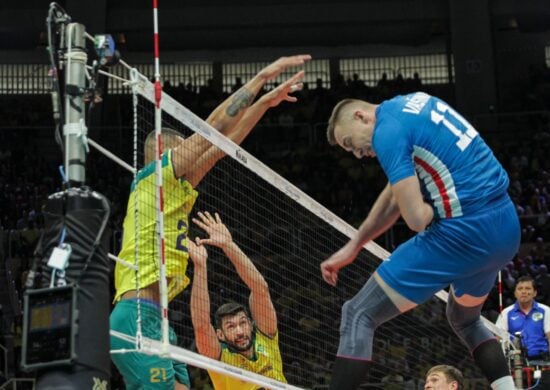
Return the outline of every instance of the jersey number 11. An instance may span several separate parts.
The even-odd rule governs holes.
[[[441,102],[436,102],[436,110],[431,110],[431,120],[438,125],[441,123],[459,139],[456,144],[461,151],[465,150],[471,142],[478,134],[471,124],[467,121],[459,114],[449,106]],[[449,112],[449,117],[445,119],[445,113]],[[458,126],[459,126],[465,130],[460,130]]]

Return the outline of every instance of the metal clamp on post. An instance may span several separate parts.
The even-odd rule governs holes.
[[[86,152],[89,153],[89,148],[87,134],[89,129],[86,127],[84,119],[82,119],[76,123],[69,123],[65,124],[63,128],[63,132],[64,136],[74,135],[79,138]]]

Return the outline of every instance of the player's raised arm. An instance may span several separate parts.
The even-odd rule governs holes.
[[[210,299],[208,290],[207,271],[207,252],[204,246],[199,246],[189,239],[189,253],[194,265],[194,272],[190,302],[191,317],[198,351],[203,355],[207,356],[214,359],[219,359],[221,348],[215,331],[210,320]]]
[[[215,109],[207,119],[207,122],[224,134],[234,126],[236,125],[246,110],[252,103],[254,99],[267,82],[277,77],[288,68],[300,66],[304,65],[306,61],[310,60],[312,56],[306,55],[295,55],[297,56],[282,57],[267,66],[261,70],[250,80]]]
[[[249,303],[252,317],[255,322],[257,327],[261,332],[270,337],[274,337],[277,331],[277,316],[270,296],[268,284],[253,263],[237,244],[233,242],[231,234],[217,213],[213,216],[207,212],[203,213],[199,211],[198,218],[194,218],[193,221],[206,232],[209,234],[209,238],[199,240],[200,244],[204,244],[217,246],[221,248],[234,266],[241,280],[246,284],[250,291]]]
[[[281,102],[286,101],[293,103],[297,101],[296,97],[291,95],[293,92],[301,90],[303,86],[301,82],[305,72],[300,71],[273,90],[263,96],[249,108],[235,127],[226,134],[233,142],[240,144],[256,125],[266,112],[270,108],[278,106]],[[209,171],[225,154],[222,150],[212,144],[194,163],[185,178],[195,187]]]
[[[321,273],[324,280],[331,285],[335,286],[337,282],[339,270],[344,267],[353,262],[361,249],[367,242],[376,238],[383,233],[395,223],[399,217],[400,213],[398,206],[389,183],[388,183],[377,199],[367,217],[359,228],[355,236],[343,247],[328,259],[321,263]]]
[[[288,68],[302,65],[312,57],[308,55],[295,55],[297,56],[282,57],[265,67],[242,87],[230,96],[215,109],[208,117],[205,121],[224,134],[228,134],[237,124],[253,102],[256,96],[266,82],[275,78]],[[191,163],[197,161],[203,153],[205,153],[211,145],[208,141],[198,134],[194,134],[185,140],[177,149],[174,156],[174,166],[176,177],[187,177],[192,171]]]

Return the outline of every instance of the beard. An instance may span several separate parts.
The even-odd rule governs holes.
[[[252,338],[250,337],[246,337],[247,341],[247,343],[243,345],[238,345],[235,343],[226,341],[226,343],[230,348],[231,349],[236,351],[237,352],[245,352],[249,350],[252,346]]]

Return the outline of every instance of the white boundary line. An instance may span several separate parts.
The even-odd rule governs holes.
[[[243,369],[222,362],[173,345],[168,345],[166,353],[167,357],[178,361],[182,361],[193,366],[208,370],[213,369],[217,372],[248,382],[271,389],[298,390],[302,389]],[[161,342],[144,337],[143,336],[141,353],[156,355],[162,350],[163,346]],[[123,333],[111,330],[110,334],[115,337],[135,345],[135,338]]]

